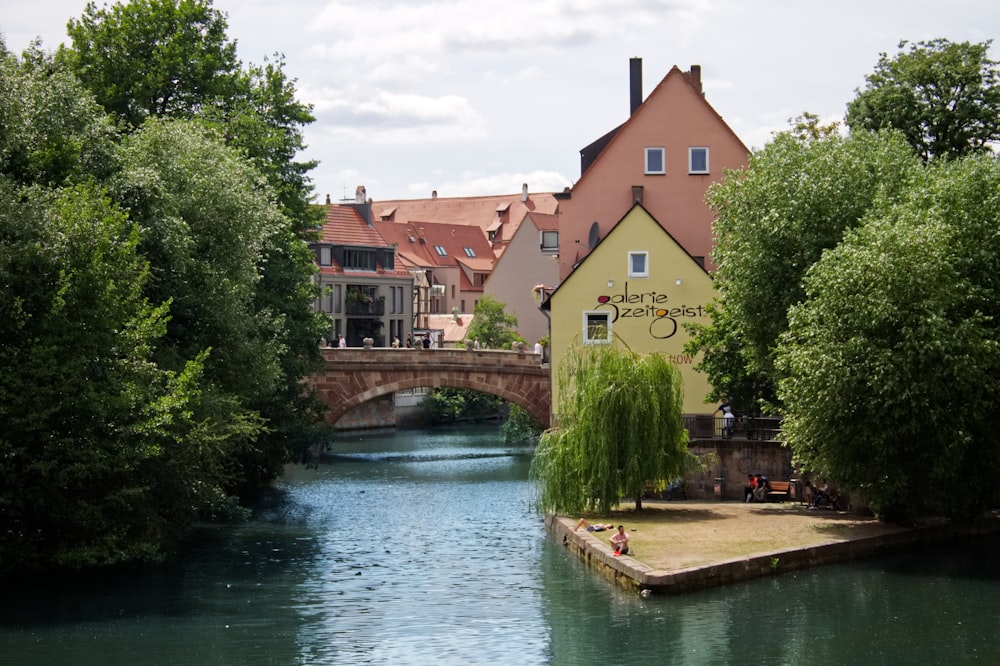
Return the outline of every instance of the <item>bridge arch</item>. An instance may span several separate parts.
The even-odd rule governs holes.
[[[423,387],[439,388],[446,387],[470,389],[496,396],[524,408],[544,425],[550,424],[551,389],[548,368],[541,365],[538,355],[515,352],[487,350],[471,351],[454,349],[432,350],[397,349],[324,349],[324,369],[311,379],[319,397],[330,407],[326,419],[333,424],[353,408],[368,401],[402,390]]]

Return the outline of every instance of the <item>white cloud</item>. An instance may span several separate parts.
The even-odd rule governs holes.
[[[750,3],[739,0],[372,0],[286,0],[279,6],[272,0],[214,0],[213,7],[228,14],[229,37],[238,40],[240,57],[253,63],[276,51],[286,54],[286,74],[295,79],[301,100],[314,104],[317,121],[305,130],[309,150],[301,157],[323,162],[312,176],[319,192],[365,184],[377,199],[427,195],[436,188],[442,196],[516,192],[525,181],[533,191],[560,190],[578,175],[578,149],[624,121],[628,112],[628,58],[642,56],[647,95],[673,65],[701,64],[706,98],[749,148],[764,146],[773,132],[788,129],[788,119],[808,110],[824,119],[838,119],[882,51],[893,53],[900,38],[915,41],[943,37],[956,41],[985,41],[991,26],[1000,25],[1000,6],[980,0],[908,0],[905,12],[896,1],[842,0],[836,9],[790,0]],[[49,49],[65,39],[66,20],[81,15],[88,0],[43,0],[30,3],[10,3],[0,18],[0,27],[13,51],[24,49],[30,36],[42,35]]]

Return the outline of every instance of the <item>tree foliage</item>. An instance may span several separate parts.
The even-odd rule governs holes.
[[[502,428],[506,444],[516,444],[527,441],[536,441],[545,428],[543,424],[527,410],[513,403],[510,407],[509,417],[504,423]]]
[[[1000,224],[1000,167],[992,157],[939,165],[926,171],[897,204],[874,207],[863,225],[813,265],[806,279],[807,299],[792,309],[790,327],[776,354],[784,375],[779,391],[787,407],[784,429],[797,461],[811,470],[858,490],[883,519],[904,521],[923,511],[943,510],[956,519],[970,519],[998,500],[996,471],[1000,466],[1000,441],[992,417],[1000,391],[1000,243],[996,231]]]
[[[540,486],[539,505],[542,510],[572,514],[587,511],[609,510],[627,498],[633,498],[637,509],[641,509],[641,497],[649,481],[662,490],[668,481],[682,475],[692,461],[681,416],[682,384],[678,369],[656,353],[644,356],[617,346],[587,346],[570,349],[559,367],[559,425],[542,434],[532,462],[531,475]]]
[[[846,231],[857,226],[875,201],[893,199],[907,183],[918,162],[900,137],[885,133],[859,133],[846,138],[833,135],[803,138],[789,132],[777,135],[766,147],[752,156],[746,169],[727,173],[726,179],[710,188],[708,199],[717,216],[714,228],[717,240],[713,256],[718,267],[714,276],[722,305],[711,310],[712,329],[695,328],[689,349],[705,351],[702,369],[708,370],[715,389],[733,397],[757,390],[765,402],[772,397],[766,392],[777,380],[772,355],[780,335],[787,328],[787,309],[805,298],[802,279],[806,271],[827,250],[838,245]]]
[[[189,418],[199,393],[200,359],[194,358],[173,372],[160,369],[152,359],[156,342],[165,329],[167,306],[150,303],[142,293],[149,267],[138,251],[138,231],[106,197],[86,186],[48,192],[39,188],[17,191],[5,181],[0,186],[0,301],[0,329],[0,469],[0,573],[27,567],[107,564],[154,557],[204,509],[220,498],[220,457],[191,452],[197,427]]]
[[[201,114],[206,105],[225,98],[234,92],[237,67],[236,43],[228,39],[225,15],[212,8],[210,0],[132,0],[100,8],[93,2],[88,2],[81,17],[68,21],[67,32],[72,41],[72,48],[61,52],[83,83],[94,92],[96,99],[107,111],[131,128],[139,127],[149,118],[166,116],[192,118]]]
[[[867,84],[848,105],[846,121],[851,130],[895,129],[902,132],[916,153],[924,160],[940,157],[953,158],[990,151],[990,145],[1000,139],[1000,75],[996,62],[987,58],[991,41],[973,44],[968,42],[954,43],[943,38],[914,44],[902,41],[894,58],[882,52],[874,72],[867,76]]]
[[[468,389],[445,387],[435,390],[426,396],[423,402],[423,408],[433,423],[453,423],[460,420],[474,420],[486,418],[495,418],[498,414],[503,402],[499,397]]]
[[[282,55],[260,65],[244,66],[236,57],[236,44],[227,37],[225,15],[213,8],[210,0],[138,0],[99,9],[89,3],[82,17],[68,24],[72,45],[57,54],[129,132],[147,137],[126,148],[126,172],[115,191],[134,214],[150,218],[144,244],[154,263],[154,287],[173,296],[175,312],[168,337],[188,350],[212,346],[209,369],[233,409],[256,413],[266,423],[242,462],[246,489],[271,481],[287,460],[305,456],[308,432],[322,407],[303,393],[301,380],[321,365],[316,343],[329,323],[310,308],[317,292],[311,280],[313,266],[307,245],[321,213],[308,203],[312,192],[308,173],[316,164],[294,160],[304,145],[301,128],[314,120],[310,106],[297,101],[294,83],[285,76]],[[188,138],[200,135],[233,148],[226,156],[211,145],[202,160]],[[174,244],[187,230],[195,241],[181,267],[173,263],[189,250]],[[170,134],[177,134],[184,161],[171,157]],[[251,367],[262,372],[253,383],[244,380]],[[163,125],[165,119],[197,123],[206,130],[187,124]],[[173,162],[170,171],[157,173],[160,160]],[[142,144],[149,155],[138,159],[135,146]],[[181,235],[173,238],[162,236],[169,227]],[[168,256],[160,252],[170,246],[181,253]],[[216,169],[233,167],[231,174],[211,173]],[[164,197],[150,188],[168,187]],[[151,135],[162,137],[154,148]],[[159,183],[141,182],[149,176]],[[215,374],[228,367],[226,377]]]
[[[311,166],[290,161],[301,144],[299,125],[312,119],[277,65],[243,72],[219,67],[219,76],[236,87],[199,89],[192,72],[213,70],[212,62],[184,64],[186,91],[165,94],[160,105],[145,106],[129,77],[164,74],[147,68],[159,57],[176,57],[177,42],[152,36],[164,23],[133,18],[125,31],[107,33],[123,47],[146,40],[161,52],[135,64],[109,45],[109,75],[79,83],[86,63],[66,50],[54,58],[33,44],[20,59],[0,49],[0,336],[0,569],[111,564],[156,558],[196,520],[241,512],[232,494],[274,479],[285,463],[302,457],[318,404],[303,392],[301,380],[320,362],[315,344],[324,323],[310,308],[313,296],[311,256],[300,232],[311,226],[306,173]],[[183,23],[203,2],[139,2],[109,11],[174,9],[173,19]],[[127,87],[136,95],[115,122],[93,98],[97,86],[105,103]],[[177,24],[175,31],[197,40],[201,29]],[[84,20],[101,20],[90,4]]]
[[[474,317],[466,335],[466,340],[478,340],[482,346],[494,349],[509,349],[512,343],[523,340],[516,330],[518,322],[516,316],[505,311],[505,304],[488,295],[484,295],[479,300],[474,309]]]

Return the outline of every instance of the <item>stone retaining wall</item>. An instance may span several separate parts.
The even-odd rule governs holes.
[[[853,560],[942,543],[958,543],[966,540],[1000,533],[1000,520],[994,517],[971,527],[959,528],[945,526],[912,528],[901,532],[795,549],[784,549],[753,556],[722,561],[714,564],[669,571],[652,569],[629,556],[614,556],[608,546],[588,532],[573,532],[574,522],[565,517],[549,516],[545,521],[550,534],[597,572],[622,587],[644,594],[673,594],[693,591],[838,562]]]

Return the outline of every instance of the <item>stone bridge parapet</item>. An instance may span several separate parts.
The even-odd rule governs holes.
[[[326,419],[333,424],[354,407],[373,399],[402,390],[423,387],[437,388],[446,387],[471,389],[500,397],[525,409],[547,427],[550,422],[551,388],[548,365],[542,365],[539,354],[491,350],[380,348],[375,349],[353,348],[329,348],[321,350],[325,363],[325,368],[310,379],[318,395],[330,408]]]

